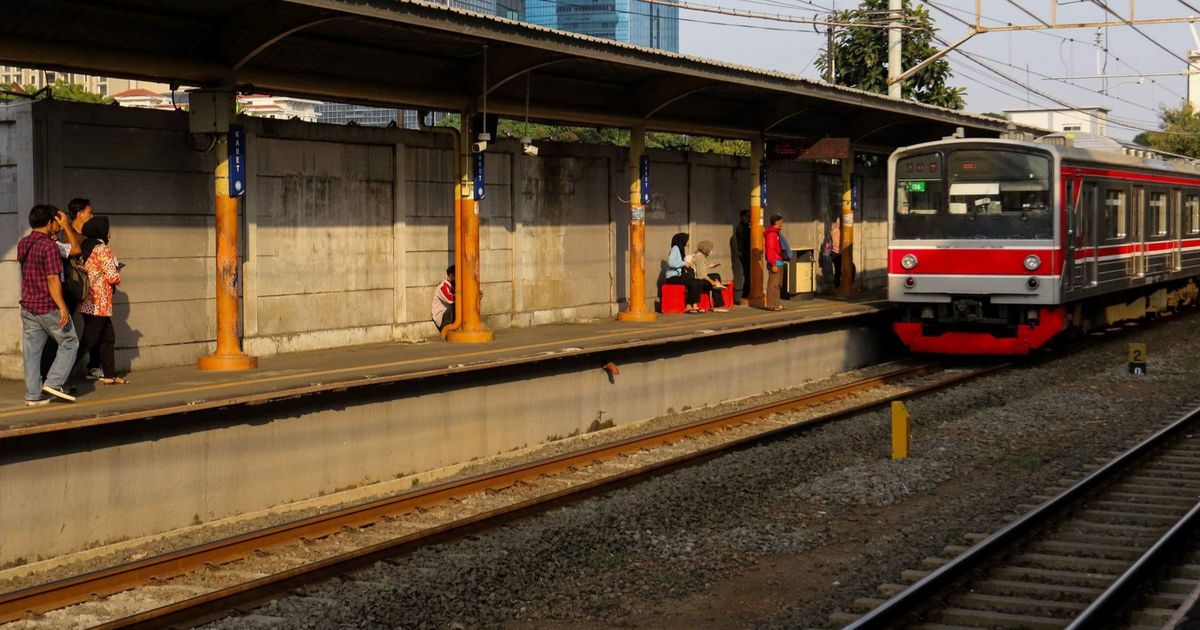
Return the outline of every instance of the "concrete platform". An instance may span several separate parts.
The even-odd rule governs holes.
[[[505,366],[514,366],[623,349],[685,342],[700,336],[714,337],[877,313],[889,306],[881,294],[867,293],[854,299],[818,298],[788,301],[786,311],[774,312],[740,306],[727,313],[659,315],[656,322],[634,323],[609,320],[500,330],[495,333],[495,342],[487,345],[460,345],[433,339],[421,344],[379,344],[281,355],[260,360],[259,370],[238,373],[200,372],[192,367],[161,368],[132,373],[130,385],[105,385],[90,381],[76,382],[79,400],[73,404],[56,401],[44,407],[23,407],[24,383],[0,379],[0,439],[100,425],[142,420],[221,407],[257,404],[288,398]]]
[[[877,295],[851,300],[793,300],[783,313],[739,307],[728,313],[664,316],[651,324],[606,321],[500,330],[493,345],[463,346],[436,340],[421,344],[389,344],[271,357],[252,373],[203,374],[190,367],[134,372],[128,386],[84,386],[78,403],[25,409],[20,382],[0,381],[0,532],[0,568],[294,503],[453,466],[561,438],[799,385],[896,356],[887,327],[889,305]],[[600,366],[615,361],[621,373],[611,378]]]

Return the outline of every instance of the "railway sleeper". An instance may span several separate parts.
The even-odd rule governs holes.
[[[1126,524],[1147,526],[1160,525],[1172,525],[1178,521],[1178,517],[1163,515],[1139,513],[1131,513],[1089,508],[1078,513],[1079,518],[1113,524]]]
[[[1192,464],[1200,467],[1200,449],[1192,448],[1173,448],[1170,454],[1165,454],[1158,457],[1159,461],[1174,463]]]
[[[1161,593],[1170,593],[1186,595],[1190,594],[1200,584],[1200,580],[1181,578],[1172,578],[1161,582],[1157,584],[1157,590]]]
[[[1171,609],[1176,610],[1180,607],[1188,600],[1188,596],[1184,594],[1160,592],[1146,597],[1144,603],[1146,607],[1151,608]]]
[[[1079,519],[1074,519],[1062,526],[1062,531],[1071,531],[1087,533],[1094,533],[1122,537],[1131,537],[1148,536],[1158,538],[1170,528],[1162,525],[1153,526],[1131,525],[1115,523],[1108,523]]]
[[[1167,528],[1149,528],[1151,531],[1123,531],[1119,529],[1111,529],[1087,526],[1078,526],[1073,522],[1054,532],[1054,539],[1075,542],[1092,542],[1105,543],[1112,542],[1119,545],[1140,546],[1147,546],[1158,540]]]
[[[1030,551],[1067,555],[1074,557],[1096,558],[1133,561],[1145,554],[1146,547],[1119,546],[1100,543],[1078,542],[1051,540],[1045,540],[1034,543],[1029,547]]]
[[[974,628],[998,628],[1008,630],[1060,630],[1066,625],[1062,619],[1022,614],[1004,613],[992,611],[983,611],[950,607],[942,610],[938,622],[945,624],[961,625]]]
[[[1156,625],[1161,628],[1172,616],[1175,612],[1175,609],[1150,608],[1144,608],[1135,612],[1130,616],[1129,620],[1131,624],[1137,624]]]
[[[1200,580],[1200,564],[1188,563],[1190,564],[1181,564],[1174,567],[1170,570],[1170,575],[1175,578],[1198,580]]]
[[[852,604],[852,608],[863,613],[869,612],[887,601],[885,598],[862,597],[854,600]]]
[[[1114,578],[1128,568],[1129,563],[1125,561],[1096,558],[1083,558],[1054,554],[1028,553],[1015,554],[1009,561],[1019,566],[1067,571],[1076,571],[1089,574],[1098,573],[1112,575]]]
[[[1014,581],[1035,581],[1049,584],[1080,588],[1107,588],[1117,578],[1116,574],[1098,572],[1094,573],[1031,567],[1004,566],[990,570],[988,579],[998,579]]]
[[[1043,617],[1070,618],[1086,609],[1087,603],[1062,601],[1047,599],[974,593],[954,595],[949,600],[950,604],[956,607],[1016,614],[1030,614]]]
[[[1118,491],[1109,492],[1106,496],[1115,500],[1121,500],[1133,503],[1139,503],[1168,504],[1180,506],[1188,510],[1196,503],[1198,493],[1189,491],[1179,494],[1144,492],[1131,492]]]
[[[1156,514],[1173,516],[1177,518],[1182,517],[1191,506],[1183,507],[1176,505],[1166,505],[1150,503],[1139,503],[1110,500],[1091,501],[1088,505],[1092,508],[1137,514]]]
[[[1142,471],[1137,474],[1123,478],[1118,484],[1118,486],[1125,484],[1135,484],[1148,487],[1176,489],[1185,489],[1193,491],[1200,491],[1200,481],[1181,478],[1171,478],[1150,474],[1146,471]]]
[[[1155,465],[1146,467],[1139,470],[1139,476],[1144,476],[1150,478],[1157,478],[1163,480],[1164,482],[1173,484],[1181,482],[1186,483],[1200,483],[1200,471],[1190,470],[1183,470],[1168,466],[1155,464]]]
[[[1042,600],[1067,601],[1088,604],[1103,592],[1102,587],[1076,586],[1031,581],[985,578],[971,582],[970,586],[973,592],[982,594],[1015,597],[1032,596]]]

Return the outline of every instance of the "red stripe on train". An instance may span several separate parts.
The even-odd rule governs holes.
[[[1077,167],[1069,166],[1062,167],[1062,174],[1065,178],[1078,175],[1139,181],[1171,185],[1194,186],[1200,186],[1200,179],[1185,178],[1117,170]]]
[[[898,274],[1024,275],[1057,274],[1061,266],[1062,254],[1058,249],[976,249],[956,248],[934,249],[914,249],[897,248],[889,250],[889,273]],[[1042,259],[1041,267],[1032,273],[1024,267],[1024,259],[1032,253]],[[917,257],[917,265],[911,270],[904,269],[899,262],[907,253]]]
[[[1138,243],[1099,247],[1094,250],[1090,248],[1075,250],[1074,259],[1089,258],[1096,256],[1101,257],[1141,253],[1143,249],[1142,245]],[[1146,243],[1144,252],[1168,252],[1176,249],[1176,241]],[[1200,240],[1194,239],[1181,241],[1184,248],[1200,246]]]

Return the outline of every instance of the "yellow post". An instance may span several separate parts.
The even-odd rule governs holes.
[[[892,448],[892,459],[897,460],[907,458],[909,454],[911,443],[911,431],[910,414],[905,405],[899,401],[892,401],[891,406]]]
[[[460,264],[456,269],[456,303],[462,324],[446,336],[447,341],[459,343],[486,343],[494,341],[494,333],[483,325],[481,318],[481,302],[479,240],[479,202],[473,198],[472,170],[469,166],[472,160],[470,126],[467,121],[470,114],[464,111],[460,139],[459,156],[464,165],[460,182],[460,226],[461,242],[456,244],[456,250],[460,252],[456,257]]]
[[[750,178],[751,182],[750,203],[750,255],[750,277],[745,280],[750,283],[749,304],[756,307],[765,307],[764,267],[765,263],[764,248],[765,250],[763,215],[761,203],[761,180],[760,175],[765,147],[763,138],[753,138],[751,142]]]
[[[629,261],[629,308],[618,314],[618,321],[648,322],[656,320],[656,313],[646,307],[645,262],[645,209],[641,200],[640,165],[645,146],[645,128],[640,126],[631,128],[628,154],[630,210]]]
[[[854,296],[857,292],[853,280],[854,238],[854,218],[852,200],[853,152],[851,147],[846,157],[841,160],[842,189],[841,230],[841,279],[840,286],[835,289],[835,294],[842,296]]]
[[[238,371],[257,368],[257,359],[242,353],[238,333],[239,311],[238,289],[239,267],[238,238],[238,198],[230,196],[227,138],[223,135],[218,137],[215,147],[218,163],[214,172],[215,180],[216,268],[216,348],[213,354],[198,359],[197,368],[202,371]]]

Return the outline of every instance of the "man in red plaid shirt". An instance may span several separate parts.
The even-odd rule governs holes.
[[[61,281],[62,261],[55,237],[59,229],[70,220],[62,211],[52,205],[35,205],[28,216],[32,232],[19,241],[17,251],[22,274],[20,306],[23,334],[23,355],[26,386],[25,405],[30,406],[44,405],[50,401],[42,395],[47,394],[71,402],[76,399],[65,390],[65,384],[73,365],[78,345],[77,335],[63,298]],[[45,381],[41,379],[40,356],[48,338],[58,343],[56,356]]]

